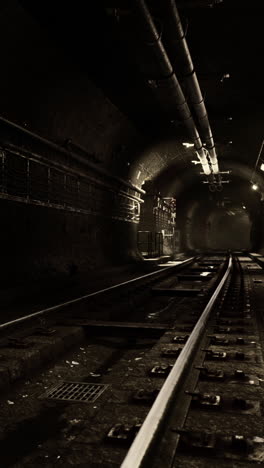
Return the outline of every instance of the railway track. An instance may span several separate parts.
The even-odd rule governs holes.
[[[146,436],[150,430],[147,419],[152,420],[150,411],[123,463],[122,468],[135,466],[202,467],[219,467],[226,466],[245,467],[264,463],[263,412],[263,323],[262,310],[259,306],[263,300],[263,293],[261,286],[263,279],[262,269],[248,257],[240,257],[232,261],[232,268],[226,272],[226,280],[217,298],[217,306],[204,310],[200,319],[208,312],[208,320],[204,328],[204,333],[199,336],[198,322],[190,338],[200,340],[193,358],[187,342],[172,370],[159,395],[163,403],[163,410],[160,415],[156,430],[151,440]],[[158,410],[158,398],[151,409],[156,418]],[[185,374],[180,359],[186,349],[183,361],[188,370]],[[172,380],[170,393],[165,387]]]
[[[261,311],[263,271],[250,257],[214,255],[188,260],[185,265],[161,268],[157,275],[149,275],[112,289],[78,299],[3,326],[0,353],[3,379],[9,373],[9,382],[2,386],[2,397],[0,401],[0,465],[19,467],[48,466],[129,467],[251,466],[253,462],[261,464],[264,451],[262,419],[264,369],[262,358],[263,328]],[[36,327],[38,317],[45,317],[45,321]],[[13,372],[7,365],[13,361]]]

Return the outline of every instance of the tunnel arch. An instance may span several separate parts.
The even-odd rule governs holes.
[[[177,201],[177,219],[175,229],[180,228],[182,240],[182,248],[188,250],[215,249],[218,241],[219,249],[234,248],[236,244],[242,249],[251,249],[257,246],[256,240],[259,236],[256,232],[264,189],[264,184],[262,175],[258,173],[254,174],[254,182],[258,185],[258,189],[254,194],[251,181],[253,168],[241,161],[226,158],[221,161],[222,171],[230,171],[230,175],[224,176],[230,178],[230,185],[224,185],[223,193],[212,195],[208,190],[208,186],[202,185],[203,177],[200,168],[191,164],[191,160],[194,159],[193,153],[181,149],[181,144],[179,140],[170,139],[149,147],[144,150],[133,163],[130,172],[131,177],[144,182],[152,180],[153,184],[158,192],[164,197],[174,197]],[[228,197],[234,199],[232,209],[228,209]],[[221,237],[217,236],[218,232],[222,232]],[[215,237],[217,242],[212,241]]]

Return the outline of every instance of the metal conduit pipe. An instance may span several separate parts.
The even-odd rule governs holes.
[[[210,175],[211,174],[211,170],[208,161],[206,152],[203,147],[202,150],[200,153],[197,150],[196,153],[201,163],[203,170],[206,175]],[[201,154],[202,153],[204,154]]]
[[[157,62],[159,65],[159,70],[162,76],[162,79],[167,81],[171,91],[171,98],[175,100],[175,106],[182,120],[186,126],[191,139],[193,142],[205,174],[207,175],[211,174],[211,170],[207,160],[206,152],[203,147],[199,133],[195,124],[189,107],[178,80],[176,76],[172,65],[165,49],[161,41],[161,37],[157,30],[147,6],[146,5],[144,0],[137,0],[135,2],[139,15],[139,19],[141,22],[148,42],[153,44],[153,48]]]
[[[163,0],[163,7],[166,11],[168,20],[166,26],[170,28],[171,32],[170,36],[168,40],[176,39],[176,42],[173,44],[177,51],[177,61],[180,65],[181,72],[189,98],[198,119],[198,123],[200,128],[208,150],[213,173],[218,175],[219,171],[217,156],[213,137],[204,101],[199,84],[185,36],[178,11],[174,0]]]

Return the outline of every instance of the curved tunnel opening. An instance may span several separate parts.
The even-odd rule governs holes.
[[[142,187],[146,192],[140,218],[138,240],[138,248],[144,257],[154,257],[160,255],[174,255],[183,251],[209,251],[240,250],[247,251],[261,249],[261,235],[260,216],[262,208],[263,188],[263,181],[261,175],[257,176],[258,191],[253,190],[251,181],[252,170],[249,166],[229,160],[225,161],[223,165],[226,176],[221,191],[210,191],[209,186],[198,165],[192,165],[190,160],[196,156],[192,156],[182,149],[180,144],[168,140],[158,144],[142,154],[132,167],[129,174],[136,179],[144,179]],[[190,165],[187,169],[183,159]],[[166,220],[163,225],[162,220]]]

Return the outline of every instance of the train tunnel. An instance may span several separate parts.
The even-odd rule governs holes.
[[[2,324],[35,312],[138,277],[197,256],[238,255],[264,255],[264,160],[262,59],[263,55],[263,6],[259,0],[244,3],[233,0],[116,0],[89,2],[74,2],[19,0],[3,0],[0,7],[1,69],[0,84],[0,188],[1,228],[0,232]]]
[[[136,6],[127,2],[91,5],[88,12],[47,2],[38,4],[24,0],[3,3],[1,10],[2,44],[9,43],[2,51],[3,67],[1,93],[2,185],[1,194],[2,216],[1,242],[2,250],[2,282],[7,283],[25,279],[53,277],[91,271],[111,265],[141,262],[142,258],[176,254],[187,250],[220,249],[240,249],[258,251],[263,247],[262,218],[263,184],[260,159],[254,168],[262,141],[262,88],[259,67],[262,43],[260,36],[261,17],[256,1],[244,8],[233,2],[181,1],[178,6],[194,73],[199,82],[200,94],[204,102],[218,159],[219,174],[205,175],[187,122],[165,68],[169,66],[185,97],[190,116],[204,149],[209,148],[208,131],[200,120],[192,91],[195,81],[189,81],[189,70],[173,22],[170,3],[150,2],[146,7],[151,18],[146,17],[141,5]],[[148,30],[151,21],[153,31]],[[157,35],[156,42],[150,38]],[[254,182],[258,189],[252,190]]]
[[[143,256],[172,255],[186,250],[205,249],[233,249],[258,250],[262,248],[262,189],[261,157],[254,168],[262,141],[262,86],[258,65],[261,54],[260,17],[257,6],[237,7],[236,2],[179,2],[179,9],[182,19],[182,30],[187,37],[193,68],[190,72],[174,27],[170,2],[151,2],[146,6],[149,16],[138,6],[126,2],[92,5],[86,13],[82,9],[24,0],[20,2],[5,2],[1,9],[2,44],[9,43],[2,50],[3,67],[1,92],[2,184],[1,194],[2,216],[1,242],[2,248],[2,279],[5,283],[26,278],[46,277],[98,269],[108,265],[141,261]],[[218,158],[219,174],[205,175],[193,138],[165,67],[166,59],[181,90],[192,120],[204,149],[213,142]],[[188,81],[190,73],[198,77],[201,95],[208,113],[212,130],[211,143],[195,106],[196,95],[191,96],[195,81]],[[252,191],[253,182],[259,187]],[[148,20],[154,28],[150,32]]]

